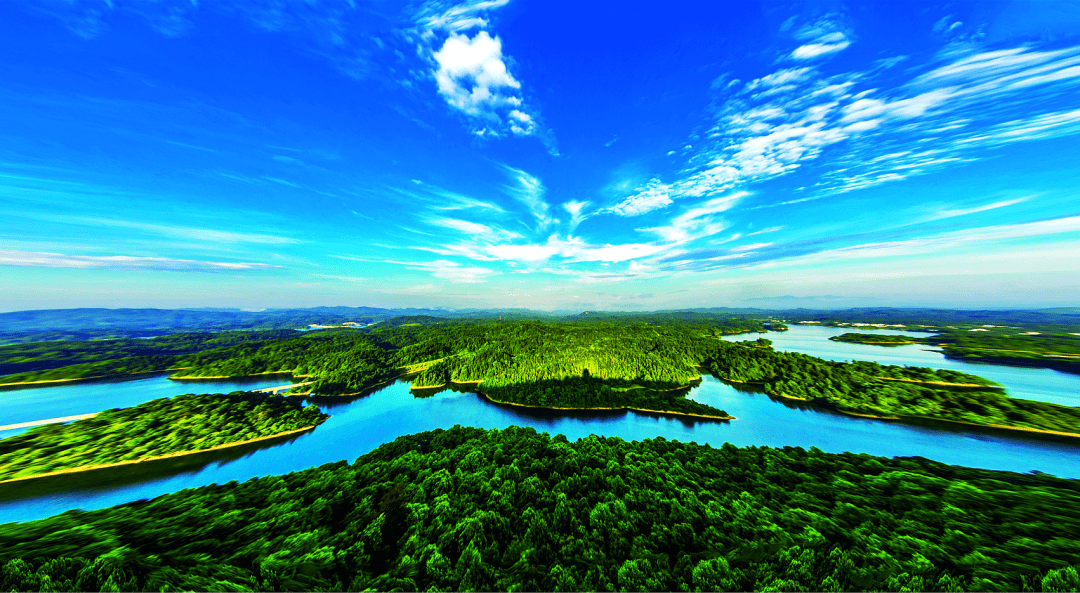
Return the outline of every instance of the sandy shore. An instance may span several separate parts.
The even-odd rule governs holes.
[[[292,373],[292,370],[281,370],[277,371],[271,371],[241,375],[215,376],[170,376],[169,380],[215,380],[248,377],[267,375],[278,374]]]
[[[2,480],[0,480],[0,484],[3,484],[60,475],[72,474],[100,469],[117,467],[186,456],[225,449],[300,433],[308,431],[316,427],[316,424],[302,428],[246,440],[227,443],[204,449],[178,452],[113,463],[82,466],[72,468]]]
[[[116,375],[108,375],[49,380],[30,381],[13,383],[0,383],[0,388],[10,386],[42,384],[59,383],[81,381],[86,381],[104,379],[119,379],[133,375],[153,373],[162,373],[177,370],[181,370],[189,367],[179,367],[157,370],[141,371]]]
[[[92,413],[62,417],[13,424],[0,426],[0,431],[10,430],[64,422],[73,421],[91,418],[97,416],[100,412]]]

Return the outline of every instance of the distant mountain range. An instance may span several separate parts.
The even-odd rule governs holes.
[[[554,318],[620,318],[644,314],[639,312],[589,311],[566,311],[546,312],[523,309],[489,309],[405,308],[395,309],[339,306],[296,309],[269,309],[258,311],[210,308],[194,309],[121,309],[92,308],[35,310],[0,313],[0,342],[152,336],[181,331],[215,331],[245,329],[297,329],[316,324],[332,325],[347,322],[372,323],[404,316],[505,319]],[[803,308],[783,309],[713,307],[667,311],[743,317],[774,317],[789,320],[811,320],[823,322],[858,321],[876,323],[914,323],[937,324],[966,323],[1005,323],[1035,325],[1080,325],[1080,308],[1061,308],[1030,310],[964,310],[913,308],[855,308],[840,310],[820,310]]]

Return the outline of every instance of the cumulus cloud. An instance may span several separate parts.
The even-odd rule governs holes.
[[[521,99],[514,92],[522,86],[508,71],[503,59],[500,39],[489,35],[486,31],[481,31],[471,39],[465,35],[451,34],[433,56],[438,66],[435,76],[439,92],[451,106],[472,117],[497,121],[501,121],[500,111],[506,109],[522,134],[530,133],[533,125],[530,117],[517,109],[521,104]]]
[[[502,48],[502,40],[489,32],[488,12],[503,6],[510,0],[475,0],[452,5],[445,2],[430,2],[424,5],[414,19],[417,25],[413,36],[421,53],[429,56],[435,68],[432,73],[438,92],[449,106],[463,114],[469,119],[473,134],[482,137],[497,137],[509,134],[515,136],[538,136],[548,147],[550,152],[557,154],[551,134],[541,129],[536,116],[524,103],[521,83],[512,75]]]
[[[100,256],[69,255],[56,253],[9,250],[0,250],[0,266],[31,267],[55,267],[64,268],[149,270],[189,272],[219,272],[275,269],[282,266],[261,263],[241,262],[221,262],[152,257],[128,256],[120,255]]]

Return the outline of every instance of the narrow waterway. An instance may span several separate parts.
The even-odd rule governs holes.
[[[887,330],[870,330],[863,328],[842,328],[792,325],[787,332],[771,332],[764,336],[772,341],[775,350],[797,352],[829,360],[839,361],[862,360],[878,362],[884,364],[928,367],[938,369],[950,369],[984,377],[1005,386],[1010,397],[1043,401],[1076,407],[1080,405],[1080,375],[1049,369],[966,362],[946,358],[937,347],[924,344],[909,344],[897,346],[884,346],[832,341],[827,338],[850,332],[907,335],[926,337],[934,334]],[[756,339],[757,335],[724,336],[724,340],[737,341]]]
[[[154,399],[189,393],[227,393],[240,390],[254,390],[289,383],[289,375],[270,375],[224,380],[186,381],[173,381],[166,378],[170,373],[155,373],[131,380],[97,380],[46,385],[0,386],[0,425],[14,424],[45,419],[100,412],[112,408],[130,407]],[[13,436],[28,429],[0,430],[0,439]]]
[[[929,427],[866,419],[803,408],[707,376],[687,397],[724,409],[738,419],[730,422],[700,421],[663,415],[613,411],[566,414],[491,404],[473,393],[446,390],[429,397],[415,398],[406,382],[398,382],[360,398],[312,398],[332,417],[313,431],[281,442],[210,453],[178,461],[144,464],[117,470],[100,470],[58,480],[44,480],[0,486],[0,522],[33,520],[75,508],[94,509],[152,497],[186,488],[293,471],[344,459],[349,461],[398,436],[460,424],[490,429],[522,424],[552,434],[561,433],[573,440],[593,434],[636,440],[656,437],[721,446],[725,441],[737,445],[816,447],[829,452],[849,451],[886,456],[920,456],[951,464],[1020,472],[1036,470],[1074,479],[1080,478],[1080,445],[1047,441],[1027,437]],[[162,376],[121,383],[84,384],[0,393],[0,416],[5,417],[13,392],[24,406],[36,395],[55,404],[39,417],[59,416],[87,411],[83,404],[107,408],[193,391],[215,392],[236,390],[237,382],[175,383]],[[827,341],[831,328],[793,328],[792,333],[768,335],[780,349],[802,351],[838,360],[863,359],[888,363],[966,369],[917,359],[920,353],[899,361],[897,350]],[[1054,402],[1055,393],[1067,393],[1071,377],[1057,372],[1066,385],[1035,398]],[[242,386],[251,389],[281,384],[280,376]],[[1027,381],[1037,391],[1051,379],[1041,378]],[[1020,377],[1041,370],[1017,368]],[[792,347],[797,340],[804,340],[811,348]],[[77,397],[66,409],[61,402]],[[995,378],[1011,391],[1010,382]],[[879,357],[880,350],[893,359]]]

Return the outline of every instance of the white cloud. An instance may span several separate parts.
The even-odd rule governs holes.
[[[445,260],[436,260],[432,262],[407,264],[410,269],[430,272],[434,277],[456,283],[476,283],[483,282],[487,276],[495,273],[494,271],[486,268],[470,266],[464,266],[456,262]]]
[[[803,45],[795,49],[791,54],[791,58],[803,60],[814,58],[835,53],[841,51],[849,46],[851,42],[844,41],[837,43],[816,43]]]
[[[671,243],[679,244],[703,237],[715,235],[726,229],[730,225],[712,215],[732,209],[743,197],[749,196],[749,192],[737,192],[730,195],[709,200],[685,211],[672,219],[668,225],[664,226],[639,229],[638,230],[654,233],[658,235],[664,240]]]
[[[571,219],[569,225],[570,232],[573,232],[582,221],[589,216],[582,211],[591,204],[589,201],[571,201],[562,204],[562,207],[571,215]]]
[[[472,133],[482,138],[507,135],[539,137],[553,154],[558,154],[551,133],[541,130],[533,112],[526,108],[522,95],[522,85],[511,73],[502,50],[502,40],[488,31],[489,22],[485,15],[490,11],[505,6],[510,0],[474,0],[451,6],[446,2],[427,2],[414,19],[417,24],[411,35],[421,53],[429,56],[434,67],[433,76],[439,93],[448,104],[469,118]],[[474,29],[480,29],[474,35],[468,32]]]
[[[934,171],[944,167],[980,158],[983,150],[1015,142],[1080,134],[1080,54],[1080,46],[1044,52],[1027,47],[955,56],[945,65],[936,64],[902,85],[883,90],[872,86],[879,64],[867,71],[824,76],[816,67],[782,68],[753,80],[739,92],[717,87],[717,111],[711,124],[699,133],[680,179],[666,182],[665,191],[670,199],[706,197],[752,183],[785,175],[831,152],[830,166],[811,190],[819,194],[860,189]],[[805,45],[849,42],[850,38],[826,19],[800,29],[796,36]],[[1045,112],[1050,105],[1062,111]]]
[[[1024,197],[1016,199],[999,201],[992,203],[974,207],[961,209],[948,209],[940,210],[925,220],[938,220],[946,218],[956,217],[1000,208],[1022,203],[1030,198]]]
[[[790,88],[792,84],[805,82],[810,76],[812,72],[811,68],[806,67],[798,68],[784,69],[760,78],[753,80],[744,87],[743,92],[746,93],[759,89],[764,89],[771,91]]]
[[[510,240],[522,237],[519,233],[489,226],[484,224],[464,220],[448,218],[433,218],[426,221],[430,224],[456,230],[462,232],[480,239],[495,241]]]
[[[508,71],[502,58],[501,43],[498,37],[490,37],[486,31],[480,31],[472,40],[465,35],[451,34],[433,56],[439,67],[434,75],[440,93],[450,105],[473,117],[498,119],[497,110],[506,106],[514,111],[521,102],[511,90],[519,89],[521,85]]]
[[[524,171],[504,164],[503,169],[511,179],[511,184],[503,185],[502,188],[505,193],[527,207],[537,221],[538,231],[557,221],[550,214],[550,207],[544,200],[546,189],[540,180]]]
[[[429,30],[459,31],[466,30],[476,27],[484,27],[489,23],[482,15],[485,11],[505,6],[511,0],[472,0],[447,8],[437,3],[429,3],[417,18],[420,25]]]
[[[53,215],[39,214],[33,218],[64,223],[97,227],[112,227],[142,230],[150,233],[216,244],[228,243],[283,244],[295,244],[300,242],[291,238],[268,234],[227,231],[195,227],[156,224],[134,221],[65,215]]]
[[[605,210],[621,216],[636,216],[668,206],[673,202],[669,195],[671,188],[657,180],[652,178],[644,188],[639,188],[637,192],[617,204]]]
[[[0,266],[31,267],[58,267],[63,268],[148,270],[194,272],[217,272],[276,269],[282,266],[261,263],[241,262],[222,262],[150,257],[116,255],[108,256],[90,256],[8,250],[0,250]]]

